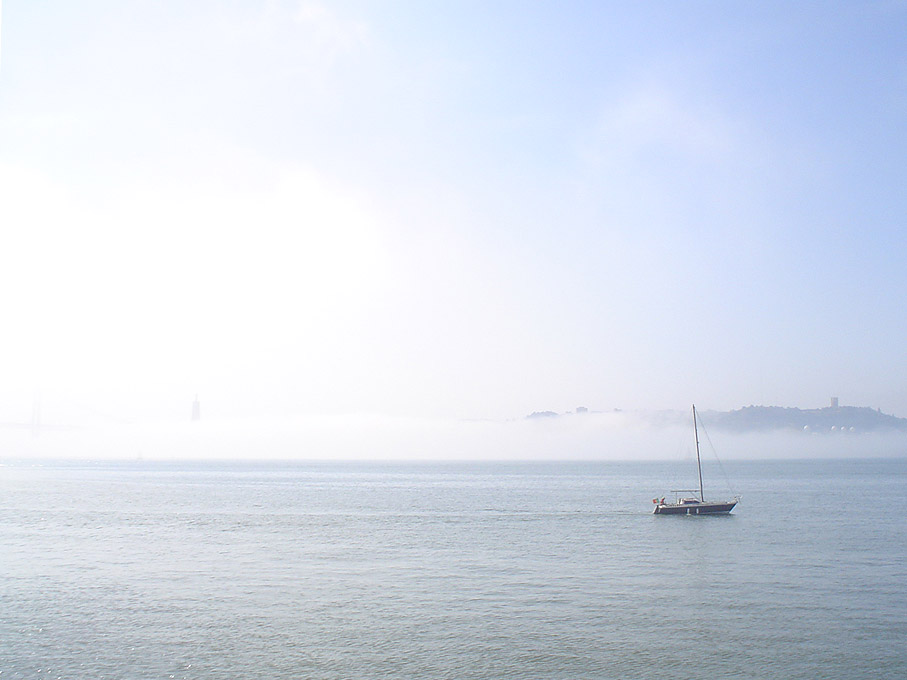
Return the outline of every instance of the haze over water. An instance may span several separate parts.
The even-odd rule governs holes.
[[[907,461],[897,460],[750,462],[725,464],[742,502],[730,517],[652,516],[650,499],[678,481],[696,479],[689,465],[656,463],[440,464],[74,463],[0,467],[0,545],[4,545],[4,577],[0,602],[0,667],[4,678],[273,678],[640,678],[663,677],[901,679],[907,672],[906,526],[895,511],[907,501]],[[717,479],[706,494],[726,493]]]
[[[889,0],[844,3],[588,2],[290,0],[8,1],[0,7],[0,310],[0,678],[214,679],[231,678],[900,678],[907,677],[904,522],[906,444],[903,434],[844,433],[714,437],[743,501],[729,518],[653,518],[650,499],[693,482],[690,432],[641,428],[625,415],[645,410],[732,410],[750,404],[817,408],[830,399],[907,417],[907,273],[907,5]],[[547,409],[574,415],[541,424],[524,416]],[[707,469],[706,494],[723,479]],[[201,420],[188,421],[197,397]]]

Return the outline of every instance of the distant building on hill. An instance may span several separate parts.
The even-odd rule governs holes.
[[[806,432],[849,432],[896,431],[907,432],[907,420],[883,413],[878,409],[866,407],[840,406],[835,404],[836,399],[831,401],[831,406],[819,409],[810,409],[752,406],[729,412],[710,412],[704,415],[703,420],[717,429],[742,432],[749,431],[763,431],[781,429],[793,429]]]

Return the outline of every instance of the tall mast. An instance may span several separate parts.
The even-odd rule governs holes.
[[[693,405],[692,410],[693,410],[694,432],[696,445],[697,463],[699,477],[700,495],[700,501],[704,502],[704,496],[702,478],[700,455],[700,446],[698,436],[698,432],[695,405]]]

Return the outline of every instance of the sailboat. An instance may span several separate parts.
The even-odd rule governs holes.
[[[694,404],[692,408],[693,414],[694,434],[696,446],[696,454],[699,479],[699,489],[687,490],[671,490],[675,497],[672,502],[666,502],[665,497],[653,499],[655,505],[654,514],[683,514],[688,515],[711,514],[729,514],[739,501],[739,496],[729,501],[706,501],[703,490],[703,486],[696,410]],[[681,494],[695,494],[699,496],[681,496]]]

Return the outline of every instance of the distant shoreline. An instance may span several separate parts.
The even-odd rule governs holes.
[[[808,434],[830,434],[897,431],[907,432],[907,419],[894,416],[870,407],[832,406],[815,409],[802,409],[797,407],[755,406],[751,405],[732,411],[699,411],[702,421],[712,429],[739,433],[777,431],[801,431]],[[689,420],[689,413],[677,411],[637,411],[627,412],[617,409],[610,411],[593,411],[581,407],[574,412],[559,413],[552,411],[537,411],[525,416],[529,420],[541,420],[572,416],[583,417],[604,414],[627,415],[655,427],[680,425]]]

